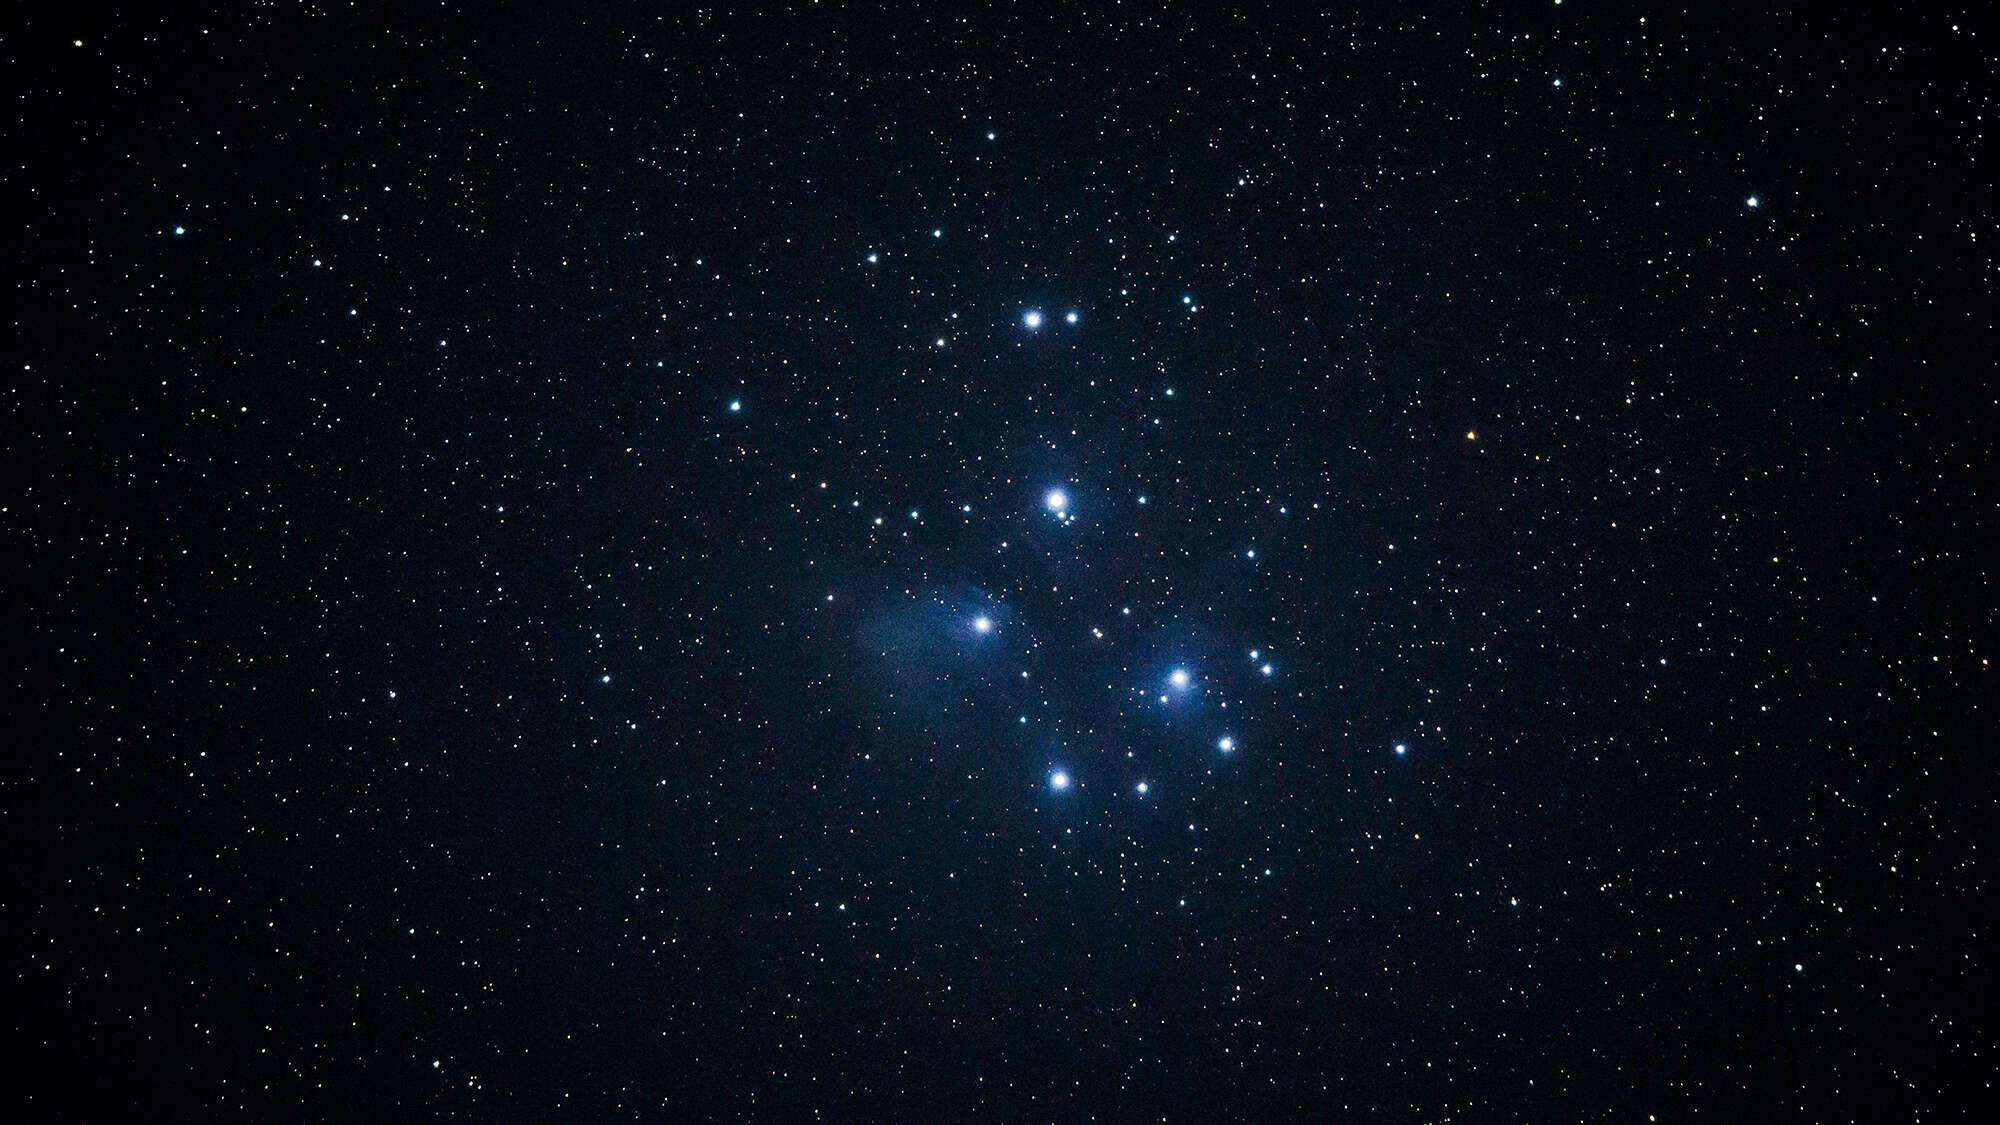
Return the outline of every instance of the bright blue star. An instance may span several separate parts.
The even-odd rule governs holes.
[[[1066,314],[1065,319],[1068,324],[1074,325],[1078,323],[1080,318],[1080,314],[1073,310]]]
[[[1217,748],[1222,752],[1226,754],[1232,752],[1236,747],[1236,743],[1233,737],[1226,735],[1218,739]]]
[[[1407,744],[1399,743],[1394,746],[1394,751],[1398,756],[1406,755],[1407,751]]]
[[[1043,314],[1038,310],[1030,309],[1023,314],[1022,319],[1024,326],[1031,330],[1039,329],[1043,322]]]
[[[1175,689],[1185,690],[1191,685],[1191,675],[1185,668],[1177,668],[1172,671],[1168,679]]]
[[[1071,777],[1066,771],[1058,769],[1050,773],[1048,781],[1050,788],[1055,791],[1063,791],[1071,786]]]
[[[975,631],[981,634],[988,634],[993,631],[994,625],[990,617],[982,615],[974,619],[973,626]]]
[[[1060,514],[1066,510],[1069,502],[1065,492],[1060,489],[1052,489],[1045,495],[1045,504],[1050,511]]]
[[[740,413],[742,408],[741,400],[732,400],[728,405],[729,411],[733,413]]]

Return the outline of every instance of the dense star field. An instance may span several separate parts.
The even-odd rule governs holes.
[[[0,1097],[6,1120],[1940,1121],[1995,1117],[1994,694],[1995,243],[1995,26],[1983,8],[1530,3],[1226,11],[1217,6],[466,6],[16,9],[5,31],[13,272],[1,428],[6,713],[5,1053],[29,1073]]]

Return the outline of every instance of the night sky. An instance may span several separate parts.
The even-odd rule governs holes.
[[[1218,5],[854,6],[341,5],[16,7],[4,31],[12,272],[0,434],[5,731],[4,1055],[29,1072],[0,1097],[7,1120],[1864,1121],[1995,1119],[1993,670],[1996,380],[1995,26],[1983,7],[1532,2],[1227,13]]]

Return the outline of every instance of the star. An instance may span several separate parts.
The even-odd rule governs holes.
[[[1399,743],[1394,746],[1394,752],[1399,756],[1407,754],[1407,744]]]
[[[981,634],[988,634],[993,631],[994,625],[990,617],[982,615],[974,619],[973,626],[975,631]]]
[[[1225,735],[1218,739],[1217,746],[1220,751],[1226,754],[1232,752],[1236,747],[1236,743],[1233,737]]]
[[[1052,512],[1061,513],[1068,508],[1068,496],[1060,489],[1052,489],[1045,496],[1046,507]]]
[[[1174,688],[1185,690],[1190,686],[1191,680],[1190,674],[1186,669],[1178,668],[1170,672],[1169,681]]]
[[[740,413],[742,409],[742,405],[740,400],[732,400],[728,405],[729,411],[733,413]]]
[[[1029,309],[1023,314],[1022,319],[1024,326],[1031,330],[1039,329],[1043,322],[1043,314],[1038,310]]]
[[[1065,316],[1065,320],[1069,325],[1074,325],[1079,322],[1080,316],[1078,312],[1071,310]]]
[[[1748,209],[1757,209],[1760,205],[1760,201],[1759,197],[1755,195],[1750,195],[1745,202]]]
[[[1056,791],[1063,791],[1071,786],[1071,776],[1061,768],[1051,772],[1048,779],[1049,787]]]
[[[1149,793],[1150,789],[1148,782],[1141,780],[1135,786],[1135,791],[1138,795],[1143,796]]]

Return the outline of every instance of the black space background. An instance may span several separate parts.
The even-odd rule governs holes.
[[[17,5],[4,19],[12,276],[0,434],[5,670],[5,1036],[11,1120],[857,1120],[1908,1121],[1993,1119],[1992,565],[1995,312],[1995,25],[1977,6],[1651,6],[1571,2],[1223,11],[1219,6],[497,6],[260,4],[221,9]],[[1175,665],[1201,677],[1189,699],[1157,707],[1154,688]],[[1075,497],[1071,524],[1041,506],[1050,487]]]

